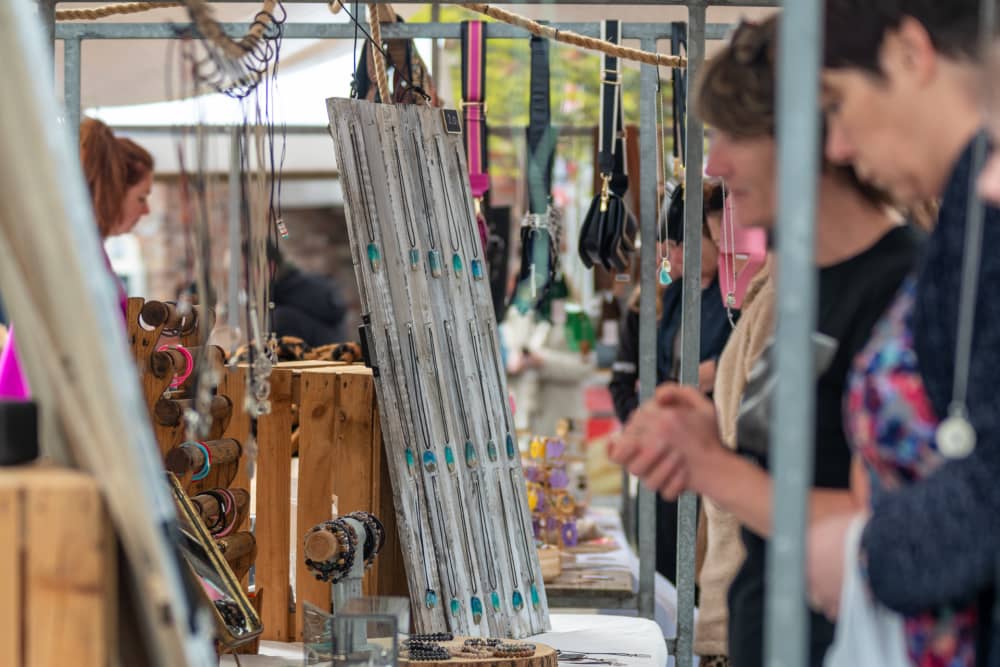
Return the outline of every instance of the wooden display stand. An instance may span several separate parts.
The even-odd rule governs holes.
[[[450,667],[456,667],[462,665],[475,665],[479,667],[558,667],[558,655],[555,649],[543,644],[535,644],[535,656],[522,658],[508,658],[486,657],[482,658],[466,657],[455,657],[446,661],[412,661],[399,657],[399,665],[415,665],[433,667],[445,666]],[[467,637],[456,637],[453,641],[439,643],[443,648],[460,648]]]
[[[54,667],[65,665],[104,667],[115,662],[117,649],[118,603],[115,536],[96,481],[80,471],[32,466],[0,468],[0,644],[0,665]]]
[[[127,309],[129,342],[139,370],[147,406],[166,469],[174,473],[190,497],[215,489],[229,489],[237,499],[237,524],[231,533],[216,540],[220,550],[237,578],[245,582],[257,556],[257,544],[254,534],[246,530],[249,517],[249,488],[243,444],[248,441],[249,429],[230,428],[235,414],[244,415],[245,371],[228,369],[225,365],[225,352],[215,345],[202,349],[216,319],[213,311],[195,306],[191,315],[184,317],[173,304],[130,297]],[[210,469],[204,479],[193,479],[206,463],[204,453],[199,449],[184,445],[186,428],[184,414],[194,401],[194,384],[199,368],[187,369],[187,356],[175,349],[159,350],[164,331],[176,331],[180,344],[189,351],[193,360],[203,359],[217,374],[221,382],[209,405],[212,421],[207,438],[201,443],[211,452]],[[168,394],[173,378],[189,369],[188,378]],[[202,497],[197,506],[208,515],[213,515],[212,504]]]
[[[271,414],[260,418],[257,426],[256,529],[258,553],[255,582],[269,591],[262,605],[263,639],[284,642],[301,640],[303,600],[327,610],[330,604],[330,586],[314,578],[303,563],[299,540],[294,567],[295,595],[293,604],[292,577],[292,491],[291,487],[292,431],[297,414],[299,463],[295,533],[299,536],[314,525],[330,519],[333,495],[337,495],[339,512],[368,511],[378,516],[386,528],[387,544],[373,568],[364,576],[363,595],[408,595],[403,562],[396,535],[395,511],[380,432],[371,370],[361,365],[335,362],[305,361],[276,363],[271,376]],[[235,438],[244,426],[237,419],[231,420],[227,435]]]

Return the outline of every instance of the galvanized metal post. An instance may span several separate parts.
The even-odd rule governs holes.
[[[815,325],[817,281],[814,259],[814,244],[819,162],[820,118],[818,104],[821,33],[822,0],[801,0],[785,3],[779,42],[777,133],[778,143],[778,258],[779,262],[777,332],[774,348],[778,375],[771,440],[773,481],[773,535],[768,544],[765,655],[769,667],[797,667],[808,663],[809,629],[805,592],[806,533],[808,517],[808,493],[812,480],[813,463],[815,380],[811,335]]]
[[[38,12],[39,19],[45,32],[45,41],[46,47],[52,56],[54,62],[55,38],[55,8],[57,0],[37,0]]]
[[[640,402],[652,397],[657,383],[656,342],[657,249],[656,245],[658,208],[657,203],[657,121],[658,67],[644,64],[641,69],[640,105],[641,215],[640,286],[639,390]],[[656,518],[656,493],[641,484],[638,494],[638,511],[637,526],[640,567],[638,610],[640,615],[652,619],[655,614]],[[656,40],[648,38],[641,41],[642,49],[655,49]]]
[[[690,111],[693,107],[692,96],[698,74],[705,57],[706,5],[704,0],[693,0],[689,6],[688,34],[687,105],[689,112],[686,119],[684,262],[683,297],[682,302],[681,383],[698,387],[701,331],[701,248],[702,244],[704,129],[701,120]],[[678,503],[677,574],[678,604],[676,658],[678,667],[693,664],[695,573],[695,552],[697,513],[697,499],[694,494],[684,493]]]
[[[230,132],[230,160],[227,186],[228,190],[228,236],[231,258],[240,257],[241,251],[241,176],[242,172],[241,153],[239,144],[240,134],[244,129],[240,126],[234,126]],[[242,330],[240,317],[241,311],[239,302],[240,284],[240,262],[230,260],[229,265],[228,308],[227,321],[232,331]]]
[[[79,130],[81,119],[81,38],[64,40],[64,101],[66,129],[73,140],[72,145],[78,146]]]

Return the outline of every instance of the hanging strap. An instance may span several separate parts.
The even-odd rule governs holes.
[[[598,166],[602,175],[610,176],[610,190],[621,197],[627,191],[628,183],[626,169],[622,99],[620,64],[619,58],[605,54],[604,59],[600,97],[601,101]],[[620,22],[616,20],[605,20],[602,26],[602,39],[616,45],[620,43]]]
[[[686,154],[686,103],[687,77],[685,72],[675,67],[672,71],[673,95],[673,112],[674,156],[683,164]],[[671,54],[678,55],[687,48],[686,23],[675,21],[672,25]]]
[[[551,129],[549,47],[548,39],[532,36],[530,40],[531,49],[530,76],[529,124],[527,130],[529,209],[531,213],[542,214],[547,211],[551,188],[554,157],[555,139]]]
[[[489,180],[487,158],[486,100],[485,83],[486,54],[485,25],[482,21],[466,21],[461,24],[462,58],[462,92],[465,126],[465,140],[467,160],[472,196],[476,199],[481,199],[489,188]]]

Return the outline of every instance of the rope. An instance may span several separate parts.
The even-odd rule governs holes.
[[[368,3],[368,16],[373,40],[377,48],[373,50],[372,54],[378,92],[382,103],[387,104],[392,104],[392,99],[390,95],[387,77],[385,59],[381,52],[383,43],[381,36],[380,21],[378,15],[378,7],[376,3]]]
[[[682,57],[640,50],[610,43],[603,40],[587,37],[571,31],[563,31],[548,25],[544,25],[519,15],[482,3],[459,3],[461,7],[490,17],[502,22],[522,28],[537,36],[587,49],[601,52],[619,58],[654,65],[675,68],[685,68],[688,60]]]
[[[176,1],[167,2],[134,2],[112,5],[108,5],[85,9],[59,10],[55,12],[55,21],[81,20],[97,20],[117,15],[133,14],[158,9],[184,6],[184,2]]]

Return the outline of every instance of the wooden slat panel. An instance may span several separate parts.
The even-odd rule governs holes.
[[[3,475],[4,479],[0,479],[0,665],[23,665],[23,652],[22,635],[24,619],[24,600],[26,581],[21,570],[23,541],[23,521],[22,504],[18,485],[9,483],[15,480],[8,475]]]

